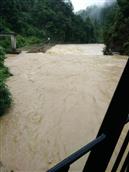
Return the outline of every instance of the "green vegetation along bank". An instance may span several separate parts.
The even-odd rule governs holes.
[[[11,104],[12,98],[11,100],[11,95],[8,89],[8,88],[5,83],[6,80],[10,75],[8,68],[4,65],[5,55],[5,54],[2,47],[0,47],[0,116],[2,116],[10,106]]]
[[[115,52],[119,52],[121,54],[125,55],[129,55],[129,21],[129,1],[127,0],[118,0],[118,4],[116,4],[116,5],[108,17],[108,21],[106,26],[105,29],[104,38],[104,42],[106,45],[106,51],[109,52],[110,50],[110,49]]]

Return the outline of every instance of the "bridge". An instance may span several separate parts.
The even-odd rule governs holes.
[[[21,52],[17,50],[16,39],[17,34],[14,32],[8,32],[10,33],[6,32],[1,32],[0,35],[0,37],[10,37],[11,43],[11,51],[9,53],[18,54]]]

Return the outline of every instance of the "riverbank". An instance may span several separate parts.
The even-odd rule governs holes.
[[[47,51],[53,47],[54,46],[56,45],[53,43],[42,43],[44,44],[40,43],[42,44],[37,44],[26,47],[25,47],[21,50],[24,50],[22,51],[27,50],[28,53],[41,53],[39,52],[43,53],[47,53],[45,52]]]

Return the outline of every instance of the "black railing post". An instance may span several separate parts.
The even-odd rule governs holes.
[[[116,172],[121,161],[127,147],[129,142],[129,130],[126,136],[122,146],[119,153],[114,165],[111,172]]]
[[[104,133],[106,134],[107,138],[104,142],[101,143],[93,150],[91,152],[84,168],[83,172],[105,172],[116,145],[118,141],[120,135],[125,124],[126,123],[129,111],[129,59],[128,61],[125,68],[121,78],[118,85],[111,102],[108,109],[105,117],[102,124],[98,134],[97,137]]]
[[[120,172],[129,172],[128,169],[129,171],[129,151],[127,155],[127,156],[123,165]]]
[[[68,172],[70,168],[70,166],[65,166],[67,167],[64,167],[61,169],[56,172]]]
[[[104,134],[102,134],[102,135],[92,141],[88,144],[83,147],[77,151],[73,153],[73,154],[66,158],[62,161],[56,165],[52,168],[47,171],[48,172],[68,172],[68,171],[70,167],[70,165],[71,165],[87,153],[93,149],[95,148],[93,147],[95,147],[106,139],[106,135]]]

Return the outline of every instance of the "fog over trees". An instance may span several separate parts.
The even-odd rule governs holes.
[[[96,35],[97,42],[101,42],[105,43],[106,47],[105,50],[105,54],[107,54],[111,51],[119,52],[121,54],[129,54],[129,29],[128,31],[129,23],[129,1],[127,0],[121,0],[115,1],[116,0],[108,2],[107,2],[102,6],[93,6],[89,7],[85,10],[82,10],[76,13],[81,16],[83,20],[86,20],[88,17],[92,21]]]

